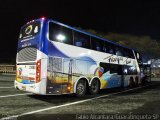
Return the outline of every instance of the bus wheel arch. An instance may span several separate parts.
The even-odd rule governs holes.
[[[74,89],[74,93],[75,93],[77,97],[81,97],[85,96],[86,93],[88,89],[89,85],[88,79],[85,77],[81,77],[75,82]]]
[[[90,82],[89,85],[89,93],[92,94],[97,94],[99,91],[101,87],[101,83],[99,78],[97,77],[93,77]]]

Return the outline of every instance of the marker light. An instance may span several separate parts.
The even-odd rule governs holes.
[[[68,93],[71,92],[72,86],[70,83],[67,85],[67,91]]]
[[[56,39],[62,42],[62,40],[63,42],[66,38],[64,35],[60,34],[56,36]]]
[[[43,20],[45,20],[45,17],[40,18]]]
[[[40,75],[41,71],[41,60],[38,60],[36,64],[36,83],[40,82],[40,81],[41,73]]]

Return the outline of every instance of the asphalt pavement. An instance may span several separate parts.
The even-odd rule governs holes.
[[[15,75],[12,76],[0,76],[0,118],[3,119],[26,120],[36,119],[45,120],[49,119],[56,120],[84,120],[86,119],[91,120],[104,119],[102,120],[117,119],[123,119],[133,118],[133,120],[137,120],[143,118],[152,120],[153,119],[157,120],[160,119],[160,90],[160,78],[152,79],[151,83],[144,86],[140,86],[136,88],[119,88],[113,89],[101,90],[99,94],[95,95],[88,95],[83,98],[78,98],[73,95],[46,96],[36,95],[21,91],[15,89],[13,86]]]

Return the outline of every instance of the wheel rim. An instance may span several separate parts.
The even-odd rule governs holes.
[[[79,94],[83,94],[85,89],[85,86],[81,83],[79,83],[77,87],[77,93]]]

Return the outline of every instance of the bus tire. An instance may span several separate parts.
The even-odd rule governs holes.
[[[139,86],[139,80],[137,76],[135,78],[135,86]]]
[[[87,89],[86,88],[86,81],[82,79],[80,80],[79,80],[76,86],[76,96],[79,97],[84,97],[86,93]]]
[[[134,87],[134,81],[133,77],[130,77],[129,82],[129,87],[132,87],[130,88]]]
[[[89,93],[92,94],[97,94],[99,92],[100,88],[100,83],[98,79],[93,79],[91,82],[90,86],[89,87]]]

